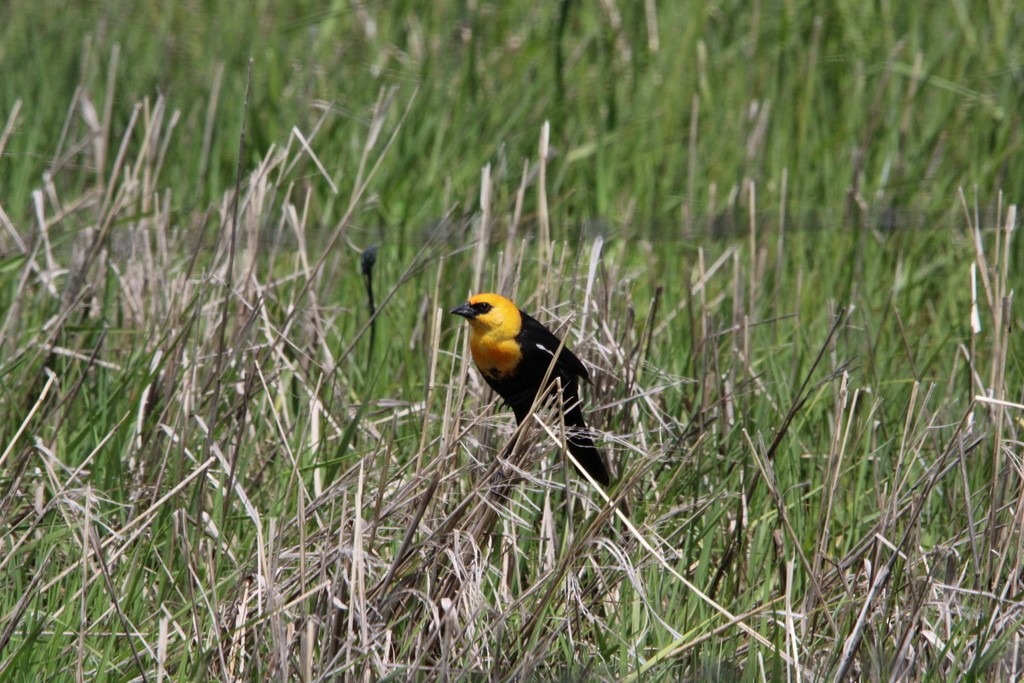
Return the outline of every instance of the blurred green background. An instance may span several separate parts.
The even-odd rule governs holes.
[[[1020,102],[1024,101],[1023,12],[1016,2],[871,3],[859,2],[381,2],[40,2],[7,2],[0,13],[0,115],[6,116],[20,97],[25,108],[0,162],[2,204],[14,219],[28,214],[28,193],[51,161],[78,86],[101,113],[107,96],[121,126],[138,98],[162,95],[181,115],[165,167],[165,183],[196,190],[176,200],[181,208],[203,207],[234,181],[247,61],[253,59],[247,164],[251,167],[271,144],[281,144],[295,125],[306,134],[323,117],[315,148],[330,175],[342,185],[355,171],[370,111],[384,90],[412,106],[392,162],[380,170],[371,215],[359,222],[409,229],[441,215],[453,203],[475,206],[481,166],[489,162],[517,186],[523,158],[536,160],[540,125],[550,120],[554,153],[550,190],[555,218],[567,235],[587,226],[616,234],[670,236],[707,227],[733,227],[746,180],[756,181],[760,204],[775,216],[783,188],[795,226],[878,225],[889,228],[926,225],[955,207],[957,187],[977,188],[984,197],[1022,185]],[[204,133],[214,97],[211,137],[204,153]],[[337,217],[330,201],[320,208],[325,223]]]

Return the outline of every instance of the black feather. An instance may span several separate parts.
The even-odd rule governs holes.
[[[562,390],[562,403],[567,431],[567,444],[570,451],[594,480],[606,487],[610,482],[610,476],[602,454],[597,448],[584,420],[579,395],[579,378],[590,384],[589,372],[579,359],[567,346],[559,349],[560,341],[552,332],[531,316],[521,311],[522,326],[517,338],[523,356],[514,375],[495,378],[484,375],[486,381],[512,409],[518,423],[522,422],[528,414],[551,363],[555,359],[549,382],[559,378]]]

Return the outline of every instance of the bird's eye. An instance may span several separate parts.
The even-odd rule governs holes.
[[[494,307],[490,304],[485,302],[481,302],[471,306],[480,314],[485,314],[489,312]]]

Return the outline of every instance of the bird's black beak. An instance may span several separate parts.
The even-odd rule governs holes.
[[[467,302],[451,310],[449,313],[470,319],[475,318],[479,313]]]

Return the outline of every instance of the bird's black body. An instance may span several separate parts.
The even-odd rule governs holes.
[[[523,321],[522,328],[517,338],[523,353],[523,358],[515,375],[501,379],[493,379],[485,374],[485,380],[512,409],[517,421],[521,422],[528,414],[556,352],[560,345],[560,340],[533,317],[520,310]],[[597,481],[603,485],[609,485],[609,476],[604,461],[588,431],[583,417],[579,395],[579,379],[590,382],[589,373],[576,355],[564,346],[559,353],[549,378],[549,383],[559,378],[567,433],[568,447],[583,467]]]

